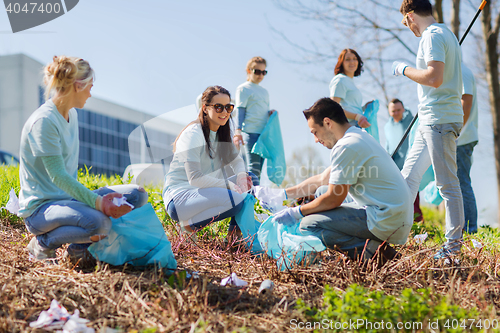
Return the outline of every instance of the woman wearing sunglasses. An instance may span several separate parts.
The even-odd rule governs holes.
[[[356,86],[354,82],[353,78],[360,75],[363,69],[363,61],[355,50],[351,49],[344,49],[340,54],[334,71],[335,75],[330,83],[330,97],[335,101],[341,105],[350,123],[359,127],[364,128],[371,126],[367,119],[363,114],[364,107],[362,107],[362,94]]]
[[[224,88],[220,86],[213,86],[207,88],[201,96],[201,108],[197,119],[184,128],[174,142],[174,156],[167,174],[163,194],[164,200],[169,216],[175,221],[180,222],[181,231],[190,232],[199,230],[211,223],[231,217],[229,232],[237,231],[236,222],[233,217],[241,210],[243,203],[242,193],[251,189],[252,181],[246,172],[245,164],[231,140],[230,120],[234,105],[230,103],[230,93]],[[231,168],[235,176],[227,177],[228,168]]]
[[[269,109],[269,95],[267,90],[259,85],[267,73],[265,59],[258,57],[253,57],[247,64],[246,68],[247,76],[247,81],[238,87],[236,93],[236,105],[238,112],[238,122],[233,141],[237,148],[244,142],[248,162],[249,166],[249,170],[260,178],[263,161],[262,157],[256,154],[252,154],[251,151],[267,123],[269,116],[275,111]]]

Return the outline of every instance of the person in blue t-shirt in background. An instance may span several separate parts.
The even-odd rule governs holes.
[[[363,128],[371,126],[367,119],[363,114],[365,108],[371,101],[362,106],[362,94],[356,86],[354,82],[354,77],[360,76],[363,69],[363,61],[357,52],[352,49],[344,49],[339,56],[334,72],[335,75],[331,81],[329,86],[330,92],[330,98],[341,105],[350,124]]]
[[[394,97],[388,105],[388,110],[390,117],[384,128],[386,139],[385,150],[392,156],[399,143],[412,120],[413,116],[409,110],[405,108],[402,101]],[[394,161],[400,170],[402,169],[406,158],[409,146],[409,137],[407,137],[393,158]],[[423,222],[423,214],[420,207],[420,197],[418,192],[414,204],[414,221],[419,222]]]
[[[259,85],[262,81],[267,73],[266,69],[267,65],[266,60],[261,57],[253,57],[247,64],[246,68],[247,78],[246,82],[237,87],[235,98],[235,106],[238,112],[238,123],[232,140],[238,149],[243,144],[245,148],[250,172],[254,174],[260,179],[262,167],[264,160],[260,155],[252,154],[251,151],[265,127],[268,121],[269,117],[275,110],[270,110],[269,103],[269,94],[267,90]]]
[[[478,142],[478,108],[476,94],[477,94],[476,83],[472,72],[462,62],[462,74],[463,88],[462,103],[464,114],[464,126],[457,141],[457,175],[459,179],[463,198],[465,219],[464,231],[471,233],[476,233],[478,228],[477,221],[478,217],[477,208],[474,192],[471,185],[470,172],[472,164],[472,156],[473,150]]]

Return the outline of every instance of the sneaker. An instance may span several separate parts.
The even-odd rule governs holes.
[[[436,260],[446,259],[449,260],[454,257],[458,256],[460,253],[460,249],[452,249],[448,248],[445,244],[439,251],[437,251],[433,258]]]
[[[70,244],[67,249],[63,257],[64,259],[68,259],[73,265],[77,265],[81,268],[89,268],[94,267],[97,263],[96,259],[92,255],[88,250],[89,244]]]
[[[27,247],[29,252],[29,256],[30,260],[37,261],[41,261],[47,264],[58,264],[57,259],[56,253],[55,249],[48,249],[41,246],[38,241],[36,236],[32,238]]]

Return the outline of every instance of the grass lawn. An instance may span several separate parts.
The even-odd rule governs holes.
[[[37,319],[41,311],[49,308],[51,300],[55,299],[71,313],[78,308],[81,317],[91,320],[89,325],[101,333],[105,327],[128,332],[292,332],[301,330],[323,332],[429,332],[500,331],[500,287],[499,230],[483,226],[476,235],[465,235],[460,260],[449,264],[434,261],[431,257],[443,241],[444,214],[424,206],[425,223],[414,224],[408,243],[396,247],[402,255],[401,259],[392,261],[379,269],[374,264],[363,266],[334,251],[324,251],[319,262],[309,267],[303,266],[284,271],[277,270],[275,261],[263,256],[253,256],[242,249],[230,250],[224,242],[228,221],[213,224],[198,233],[199,241],[195,244],[179,235],[165,211],[159,188],[147,188],[150,200],[165,228],[178,264],[178,270],[170,276],[156,266],[141,270],[130,266],[113,267],[102,262],[91,268],[75,267],[63,260],[56,267],[29,261],[26,247],[32,236],[25,228],[23,220],[5,210],[0,210],[0,332],[19,332],[32,331],[29,324]],[[18,168],[0,167],[0,207],[7,203],[9,189],[19,192]],[[120,177],[100,177],[81,171],[78,179],[91,190],[106,185],[124,183]],[[250,284],[245,288],[222,287],[219,282],[233,272]],[[258,293],[259,284],[267,278],[275,283],[274,292],[263,295]],[[427,232],[429,236],[423,244],[417,243],[412,237]],[[199,278],[186,280],[186,275],[198,271]],[[482,248],[474,247],[472,239],[482,244]],[[62,256],[64,248],[57,253]]]

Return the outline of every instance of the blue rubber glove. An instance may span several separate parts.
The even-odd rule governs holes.
[[[274,220],[279,223],[289,226],[291,226],[297,223],[300,219],[304,217],[300,210],[300,206],[296,206],[298,207],[288,208],[283,210],[278,213],[274,216]]]
[[[404,76],[404,72],[406,68],[408,65],[403,62],[395,61],[394,60],[392,67],[392,71],[394,76]]]

